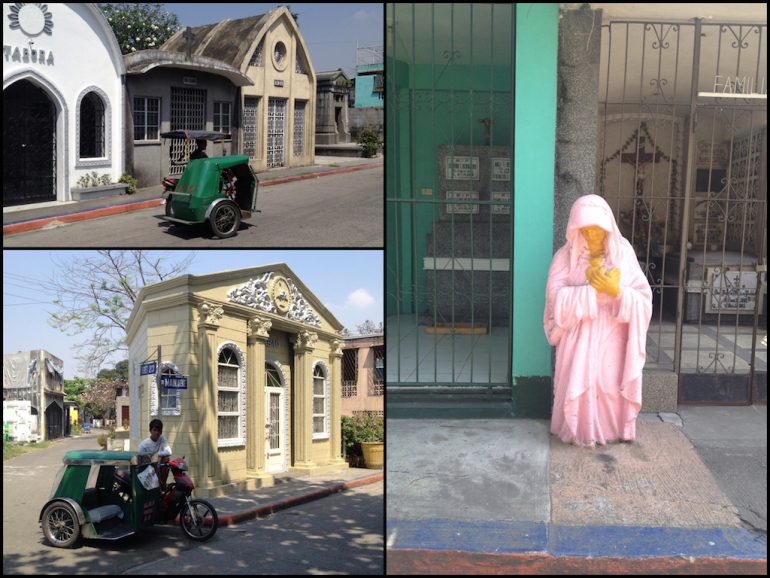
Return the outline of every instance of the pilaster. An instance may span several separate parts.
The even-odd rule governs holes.
[[[293,434],[295,458],[292,470],[311,472],[316,466],[311,457],[313,424],[312,419],[313,384],[312,379],[312,356],[318,337],[315,332],[302,331],[296,335],[295,350],[295,391],[294,400],[295,414]]]
[[[199,306],[199,323],[198,328],[200,368],[199,375],[200,400],[199,409],[201,471],[203,476],[199,484],[204,489],[210,489],[220,485],[218,475],[217,438],[218,434],[217,417],[217,361],[216,357],[217,345],[217,333],[223,312],[222,307],[214,304],[204,303]]]
[[[265,403],[265,378],[266,344],[272,324],[271,320],[257,316],[248,321],[247,346],[248,365],[251,369],[247,378],[247,442],[246,446],[247,468],[247,477],[262,480],[259,486],[268,486],[273,485],[274,477],[265,471],[266,463],[266,431],[267,424]]]

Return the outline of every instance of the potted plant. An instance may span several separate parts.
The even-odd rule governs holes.
[[[382,417],[372,413],[367,413],[352,417],[342,416],[342,434],[347,453],[352,458],[351,462],[358,461],[359,456],[362,456],[367,468],[374,469],[382,469],[384,465],[384,422]]]

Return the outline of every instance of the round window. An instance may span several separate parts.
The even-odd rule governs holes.
[[[273,57],[276,68],[282,70],[286,68],[287,60],[287,49],[284,43],[278,40],[275,45],[273,52]]]

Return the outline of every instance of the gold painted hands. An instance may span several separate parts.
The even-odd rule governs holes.
[[[589,266],[586,271],[586,279],[595,290],[600,293],[604,293],[613,297],[619,296],[621,292],[620,285],[620,270],[616,268],[606,269],[603,262],[603,258],[601,257],[592,257],[589,262]]]

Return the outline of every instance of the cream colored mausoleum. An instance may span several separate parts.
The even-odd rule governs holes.
[[[205,275],[188,275],[142,288],[130,318],[127,332],[130,358],[131,446],[134,450],[147,435],[150,419],[160,418],[175,456],[186,456],[198,494],[202,497],[272,484],[275,473],[287,472],[302,475],[347,468],[341,456],[341,389],[342,325],[319,301],[285,263]],[[157,373],[144,374],[159,360]]]

